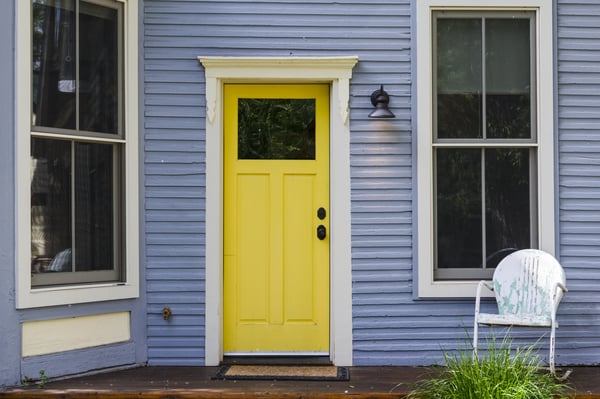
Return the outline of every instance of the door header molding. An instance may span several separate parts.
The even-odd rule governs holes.
[[[358,61],[358,56],[334,57],[233,57],[199,56],[198,60],[205,67],[206,85],[206,115],[209,123],[214,124],[217,113],[217,98],[218,94],[217,81],[222,83],[269,82],[284,82],[288,83],[299,82],[328,82],[344,80],[348,81],[352,76],[352,69]],[[340,93],[337,108],[345,125],[348,121],[349,84],[345,84],[346,90]]]

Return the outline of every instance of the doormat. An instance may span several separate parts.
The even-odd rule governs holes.
[[[271,365],[267,366],[249,365],[232,365],[221,367],[218,372],[212,379],[229,380],[273,380],[286,381],[302,380],[306,381],[310,380],[315,381],[349,381],[349,372],[346,367],[326,366],[291,366]]]

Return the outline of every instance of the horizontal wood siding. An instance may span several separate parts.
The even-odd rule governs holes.
[[[308,0],[240,0],[236,1],[146,0],[144,15],[144,98],[147,286],[148,312],[148,351],[150,364],[180,365],[204,364],[205,121],[204,74],[196,58],[200,55],[241,56],[319,56],[356,55],[360,58],[351,82],[351,158],[353,309],[354,365],[423,365],[442,361],[442,350],[464,347],[472,326],[474,300],[418,300],[414,294],[415,264],[414,165],[413,142],[415,138],[411,64],[413,52],[411,0]],[[559,314],[561,325],[557,340],[557,363],[596,363],[599,352],[598,284],[600,259],[600,83],[600,1],[558,1],[558,19],[560,204],[560,249],[571,289]],[[383,83],[391,96],[391,108],[398,118],[382,122],[367,119],[372,108],[369,95]],[[160,313],[164,306],[170,306],[174,315],[166,322]]]
[[[569,363],[600,364],[600,159],[600,0],[559,0],[557,24],[558,60],[559,187],[560,259],[566,270],[570,292],[566,296],[561,307],[561,325],[557,340],[557,353],[561,354],[562,361]]]
[[[147,325],[148,362],[152,365],[204,365],[204,252],[205,190],[204,93],[203,74],[196,59],[202,39],[192,37],[188,28],[176,21],[187,14],[194,2],[156,1],[145,1],[144,25],[144,114],[145,148],[145,179],[146,279],[148,308]],[[162,314],[163,307],[170,307],[172,315],[165,321]]]

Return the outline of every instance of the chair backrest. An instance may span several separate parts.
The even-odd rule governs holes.
[[[554,310],[552,299],[557,282],[566,286],[566,280],[564,270],[556,259],[551,255],[540,250],[532,249],[526,249],[514,252],[503,259],[496,268],[493,277],[493,283],[499,314],[524,315],[531,315],[551,317],[552,311],[556,312],[559,303],[563,295],[562,289],[557,290]]]

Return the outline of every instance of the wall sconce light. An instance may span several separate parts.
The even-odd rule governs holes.
[[[370,113],[367,117],[374,118],[394,118],[395,116],[388,108],[389,100],[389,96],[387,92],[383,88],[382,84],[379,90],[374,91],[371,95],[371,103],[375,106],[375,110]]]

